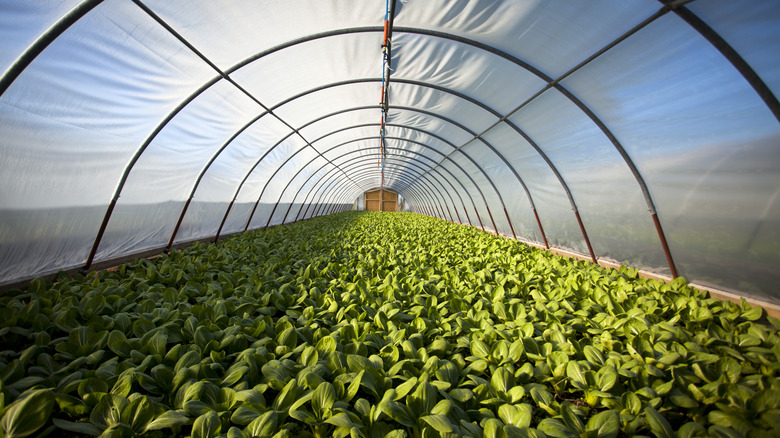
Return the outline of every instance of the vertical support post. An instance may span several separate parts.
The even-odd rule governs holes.
[[[456,206],[453,207],[456,213],[456,217],[458,218],[458,222],[461,223],[462,223],[462,221],[461,217],[460,217]]]
[[[226,211],[225,215],[224,215],[217,232],[214,239],[214,243],[217,243],[227,218],[232,209],[234,204],[235,198],[234,198],[229,205],[228,209]],[[254,213],[254,209],[253,208],[252,213],[253,214]],[[250,221],[251,219],[251,214],[250,216]],[[248,228],[248,224],[247,222],[247,226]],[[245,230],[243,231],[246,231],[246,227]],[[255,207],[256,209],[256,204]]]
[[[448,214],[449,214],[450,219],[450,222],[454,222],[453,217],[450,210],[448,205],[445,204],[446,209]]]
[[[662,244],[662,247],[666,257],[673,278],[677,278],[679,276],[669,248],[667,242],[666,238],[657,215],[657,213],[653,213],[652,216],[653,221]]]
[[[279,201],[277,201],[270,215],[266,224],[265,228],[268,228],[272,219],[273,215],[274,215],[277,208],[279,204]]]
[[[577,210],[575,210],[575,215],[586,243],[589,253],[591,257],[591,261],[595,264],[597,264],[597,260],[586,232],[580,216]]]
[[[495,223],[491,212],[488,205],[486,203],[486,210],[488,211],[489,217],[494,228],[496,234],[498,235],[499,231]]]
[[[114,209],[116,205],[117,199],[115,196],[111,201],[108,207],[102,223],[96,238],[91,249],[87,260],[84,267],[84,270],[88,270],[91,266],[94,260],[99,244],[101,241],[108,224],[109,220]]]
[[[506,208],[504,208],[504,211],[510,227],[512,234],[514,240],[517,240],[517,238],[513,227],[509,216]]]
[[[537,208],[533,208],[533,212],[542,236],[545,246],[545,248],[549,250],[550,248],[540,220],[536,209]]]
[[[478,220],[479,220],[479,223],[482,230],[485,231],[485,229],[477,210],[475,206],[474,205],[474,210]]]
[[[173,231],[168,243],[164,251],[167,252],[172,248],[176,236],[181,224],[190,204],[193,197],[189,197],[187,200]]]

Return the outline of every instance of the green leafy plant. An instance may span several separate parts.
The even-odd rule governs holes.
[[[74,436],[315,437],[508,437],[729,436],[772,437],[780,434],[780,344],[776,330],[761,322],[761,309],[717,300],[677,279],[669,284],[639,278],[634,268],[612,270],[563,258],[467,227],[412,214],[350,212],[241,235],[213,245],[198,244],[153,260],[138,260],[113,270],[72,278],[61,275],[55,283],[35,279],[26,291],[14,290],[0,297],[0,433],[7,438],[40,435]]]

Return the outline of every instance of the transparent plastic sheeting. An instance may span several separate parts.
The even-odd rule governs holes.
[[[597,257],[668,274],[670,270],[650,210],[656,210],[679,272],[690,280],[780,303],[780,159],[777,96],[780,86],[780,2],[696,0],[683,4],[684,12],[695,15],[742,58],[763,85],[752,84],[702,33],[657,0],[611,1],[396,0],[386,130],[385,188],[399,193],[410,208],[540,244],[545,241],[536,220],[537,214],[550,245],[587,255],[588,249],[574,210],[578,211]],[[119,195],[96,254],[98,262],[166,247],[180,218],[174,244],[286,223],[351,207],[362,192],[380,187],[379,135],[385,1],[243,0],[225,4],[209,1],[142,1],[152,14],[130,0],[105,0],[84,14],[21,69],[9,70],[81,2],[46,3],[11,0],[0,2],[0,80],[8,86],[0,97],[0,285],[85,264],[112,198]]]

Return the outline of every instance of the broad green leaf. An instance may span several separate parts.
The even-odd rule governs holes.
[[[604,359],[602,353],[595,347],[591,345],[586,345],[583,349],[583,353],[585,356],[586,360],[592,364],[598,366],[604,366]]]
[[[522,404],[516,405],[504,404],[499,407],[498,412],[499,416],[503,422],[520,428],[528,428],[531,422],[533,410],[532,406],[528,404]]]
[[[569,382],[575,387],[579,389],[585,389],[587,386],[587,382],[581,368],[580,364],[573,360],[572,360],[567,363],[566,368],[566,374],[569,379]]]
[[[484,438],[498,438],[502,436],[503,429],[503,423],[499,420],[495,418],[491,418],[486,420],[483,426],[483,434]]]
[[[393,400],[395,396],[395,392],[393,389],[389,389],[385,394],[383,398],[378,405],[378,409],[390,418],[407,427],[415,427],[416,423],[414,419],[414,415],[410,412],[407,407],[398,403]]]
[[[7,407],[0,422],[0,428],[6,438],[10,438],[30,436],[34,433],[46,423],[52,410],[54,403],[54,395],[49,389],[36,389],[24,393],[14,402]]]
[[[297,383],[295,379],[293,379],[285,386],[277,397],[274,401],[273,406],[274,410],[279,411],[286,411],[295,401],[298,396],[298,388]]]
[[[264,409],[266,406],[266,402],[262,392],[256,389],[249,389],[236,392],[236,400],[244,403],[243,404],[251,406],[255,408],[259,408]]]
[[[577,437],[579,434],[575,431],[570,430],[566,425],[559,420],[550,418],[546,418],[541,420],[537,428],[540,431],[551,437],[562,438]]]
[[[234,426],[232,428],[231,426],[227,433],[226,438],[246,438],[246,437],[242,430]]]
[[[405,397],[411,390],[417,386],[418,381],[417,377],[413,376],[395,388],[396,394],[394,399],[399,400]]]
[[[572,405],[568,402],[561,405],[561,415],[563,422],[569,430],[574,431],[581,434],[585,427],[583,423],[575,413],[571,407]]]
[[[97,436],[101,434],[101,430],[92,424],[84,422],[73,422],[55,418],[52,419],[54,425],[58,428],[66,431],[76,433],[82,435]]]
[[[696,422],[688,422],[678,429],[677,438],[686,438],[707,437],[707,431],[704,426],[700,423]]]
[[[430,412],[438,402],[437,390],[426,380],[425,380],[418,383],[418,385],[415,390],[406,397],[406,403],[410,410],[417,415],[422,415]]]
[[[182,413],[170,410],[164,412],[158,416],[146,426],[145,431],[165,429],[189,424],[193,421]]]
[[[421,420],[425,422],[441,433],[452,433],[458,430],[457,426],[452,423],[447,416],[434,414],[432,415],[428,415],[421,417]]]
[[[167,339],[168,337],[166,333],[162,331],[157,331],[148,341],[149,353],[154,354],[165,355],[166,351]]]
[[[471,340],[471,351],[473,355],[484,359],[488,358],[490,353],[490,349],[486,343],[477,339]]]
[[[316,349],[312,346],[307,346],[301,354],[300,361],[302,365],[309,366],[313,366],[317,364],[318,358],[318,353]]]
[[[336,395],[334,387],[330,382],[323,382],[315,389],[311,400],[313,413],[319,419],[324,419],[330,416],[331,410],[336,400]]]
[[[596,437],[603,438],[616,438],[620,430],[620,424],[618,412],[611,410],[607,410],[599,413],[590,418],[590,419],[585,426],[585,431],[594,431]]]
[[[195,419],[192,427],[191,438],[211,438],[217,436],[221,429],[221,421],[219,415],[214,411],[210,411],[202,415]]]
[[[508,392],[515,384],[514,374],[505,367],[500,367],[495,370],[492,376],[490,382],[492,387],[497,391],[504,393]]]
[[[248,436],[253,438],[256,437],[268,437],[272,435],[277,431],[279,418],[277,413],[275,410],[271,410],[254,419],[246,428],[245,431]]]
[[[154,419],[155,413],[154,408],[146,396],[139,396],[131,401],[129,405],[122,410],[121,417],[124,423],[128,424],[134,431],[140,432],[144,431],[149,423]]]
[[[360,425],[353,423],[351,419],[348,414],[342,412],[326,419],[325,422],[326,423],[333,425],[337,427],[345,427],[350,428],[355,427],[359,427]]]
[[[126,407],[130,405],[129,399],[113,394],[106,394],[93,409],[90,415],[90,419],[92,423],[100,427],[109,428],[123,423],[121,416]]]
[[[118,330],[114,330],[109,333],[107,344],[109,348],[116,354],[120,357],[125,358],[130,356],[130,352],[132,349],[125,335],[122,331]]]
[[[645,417],[650,428],[654,435],[659,438],[671,438],[673,431],[668,421],[656,410],[652,407],[648,406],[644,410]]]
[[[260,416],[263,412],[259,411],[252,407],[244,406],[239,406],[233,413],[231,416],[231,421],[236,424],[241,425],[247,425]]]

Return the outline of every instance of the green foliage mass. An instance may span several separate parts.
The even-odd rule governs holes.
[[[50,434],[55,436],[336,437],[497,437],[780,436],[780,346],[776,330],[758,322],[762,309],[715,300],[678,279],[669,284],[638,278],[635,269],[606,270],[588,263],[573,261],[468,227],[407,213],[369,213],[349,212],[234,237],[217,245],[199,244],[161,258],[133,262],[114,271],[73,278],[62,275],[55,285],[38,279],[25,291],[12,291],[0,298],[0,436],[15,437]]]

